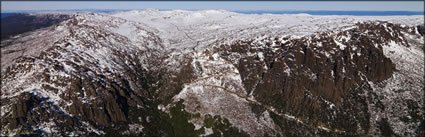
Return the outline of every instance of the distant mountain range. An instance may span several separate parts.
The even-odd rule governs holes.
[[[424,15],[424,11],[325,11],[327,10],[319,11],[298,10],[292,11],[294,10],[228,10],[230,11],[239,13],[252,14],[300,14],[321,15],[344,15],[365,16],[387,16],[408,15]],[[132,10],[120,9],[76,9],[74,10],[16,10],[2,11],[2,19],[4,13],[26,13],[47,12],[91,12],[102,13],[117,12],[130,11]],[[171,11],[168,9],[158,9],[161,11]],[[200,11],[198,10],[188,10],[191,11]],[[7,16],[7,14],[4,15]]]

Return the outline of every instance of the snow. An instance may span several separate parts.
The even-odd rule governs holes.
[[[39,129],[48,134],[57,133],[58,131],[58,130],[54,128],[55,123],[53,121],[49,121],[51,122],[42,123],[38,125],[38,129]]]
[[[196,79],[189,83],[185,83],[183,90],[173,97],[174,102],[180,99],[185,99],[186,112],[195,112],[193,105],[198,101],[201,108],[201,114],[219,115],[227,119],[236,127],[252,135],[262,136],[271,129],[278,129],[270,117],[271,112],[303,124],[301,120],[290,114],[280,114],[275,108],[263,105],[267,108],[258,118],[251,110],[249,103],[264,105],[255,100],[252,92],[248,96],[238,70],[234,65],[238,60],[227,61],[218,54],[205,52],[217,43],[229,44],[236,40],[254,38],[256,44],[261,45],[271,41],[266,38],[273,36],[279,36],[282,44],[287,42],[281,38],[287,37],[293,39],[320,32],[353,29],[356,22],[374,21],[379,20],[402,24],[408,26],[423,24],[423,16],[387,16],[383,17],[355,16],[319,16],[307,15],[243,14],[220,10],[188,11],[183,10],[161,11],[152,9],[140,11],[119,12],[108,14],[93,14],[77,13],[76,19],[79,25],[85,25],[89,27],[71,25],[66,21],[50,28],[38,30],[25,35],[16,36],[18,40],[9,46],[4,47],[2,42],[1,70],[2,74],[6,67],[16,63],[17,59],[22,56],[31,57],[39,57],[40,53],[48,49],[52,49],[51,53],[59,53],[58,57],[48,56],[63,65],[64,71],[57,71],[52,68],[52,64],[41,59],[28,63],[20,63],[26,68],[33,69],[17,73],[14,77],[2,79],[2,92],[1,99],[11,99],[25,92],[44,98],[59,108],[61,112],[68,113],[60,106],[68,106],[74,102],[66,102],[60,97],[68,87],[40,81],[36,76],[46,69],[52,81],[58,81],[62,78],[69,78],[79,69],[62,62],[69,61],[78,65],[89,67],[94,72],[88,72],[84,75],[95,77],[95,73],[109,75],[103,70],[109,70],[114,74],[120,74],[124,67],[136,63],[126,59],[130,57],[140,59],[144,68],[151,69],[142,51],[149,49],[156,49],[169,56],[165,61],[170,69],[181,65],[179,61],[187,54],[193,59],[191,63],[196,75]],[[408,48],[399,43],[392,41],[382,48],[385,55],[393,61],[400,72],[396,72],[382,89],[372,83],[373,89],[383,91],[378,94],[384,97],[384,103],[389,103],[393,100],[400,100],[404,98],[412,99],[423,104],[423,94],[416,91],[422,91],[424,58],[423,47],[415,46]],[[398,116],[388,115],[397,133],[405,131],[407,127],[394,118]],[[405,86],[402,81],[410,81],[415,84],[406,92],[399,94],[395,94],[389,89],[400,89]],[[54,128],[54,122],[40,123],[39,128],[48,133],[59,132]],[[341,51],[348,47],[341,43],[351,38],[346,36],[333,40]],[[129,132],[142,133],[144,127],[139,124],[130,124]],[[371,119],[378,119],[382,113],[386,114],[397,109],[403,110],[407,108],[392,108],[383,112],[374,112]],[[101,135],[106,133],[83,122],[88,131]],[[1,118],[9,114],[11,105],[1,105]],[[44,83],[59,90],[56,94],[41,88]],[[265,58],[265,52],[249,53],[249,56],[257,55],[263,62]],[[158,105],[159,110],[166,112],[170,106]],[[334,103],[322,99],[332,109],[336,108]],[[92,102],[92,98],[83,98],[81,102],[88,103]],[[86,62],[76,62],[72,57],[80,57]],[[326,57],[330,57],[335,51],[323,52]],[[283,71],[290,76],[292,70],[288,67]],[[312,79],[316,79],[315,75],[310,72],[305,72]],[[405,34],[410,41],[419,39]],[[206,128],[206,135],[212,134],[212,129]],[[238,58],[241,56],[233,53],[230,58]],[[193,122],[197,129],[201,128],[201,124]],[[326,127],[319,126],[322,130],[330,130]],[[322,43],[317,43],[316,47],[323,47]],[[270,47],[279,46],[272,42]],[[113,54],[118,52],[126,57]],[[421,45],[424,41],[415,41]],[[70,135],[79,134],[71,131]],[[20,52],[6,53],[15,50]],[[115,61],[123,58],[126,61]],[[335,76],[332,70],[330,75]],[[401,115],[405,112],[396,112]],[[266,71],[267,66],[263,64]],[[262,131],[257,133],[253,131]]]
[[[143,127],[144,129],[143,125],[139,124],[130,124],[129,127],[129,131],[133,133],[138,134],[143,132]]]
[[[0,115],[1,113],[0,117],[4,117],[6,114],[10,113],[11,109],[12,108],[8,105],[3,105],[2,107],[1,105],[0,111],[1,109]]]
[[[341,50],[344,50],[346,47],[347,46],[343,44],[336,40],[334,40],[334,41]]]
[[[263,52],[258,52],[258,56],[260,60],[260,61],[264,61],[264,57]]]
[[[396,65],[396,70],[392,76],[392,77],[380,83],[368,83],[372,86],[373,90],[381,100],[382,104],[386,106],[386,110],[380,111],[377,109],[373,109],[377,107],[370,104],[371,124],[374,125],[382,118],[387,118],[390,125],[394,132],[400,135],[416,136],[415,129],[411,129],[410,127],[416,127],[416,123],[405,123],[400,120],[400,116],[408,116],[409,108],[402,104],[411,99],[413,102],[417,102],[419,108],[422,108],[424,103],[424,96],[423,92],[424,86],[424,66],[423,41],[424,37],[416,38],[406,34],[404,34],[411,46],[407,48],[404,44],[391,41],[383,46],[384,55],[391,59]],[[421,117],[423,117],[423,113],[421,113]],[[372,130],[380,130],[376,129],[372,128]],[[396,91],[403,91],[401,92],[394,92]]]
[[[270,116],[269,110],[268,112],[267,110],[263,112],[260,118],[259,118],[261,123],[263,123],[266,127],[277,130],[278,129],[279,129],[277,125],[275,124],[273,120]]]
[[[212,129],[213,128],[205,128],[205,134],[201,136],[206,136],[210,135],[214,133]]]
[[[250,134],[262,135],[265,133],[256,133],[254,129],[260,129],[262,128],[261,124],[256,124],[260,121],[251,110],[247,102],[252,101],[248,99],[247,94],[242,85],[242,81],[236,68],[230,63],[219,57],[216,53],[208,54],[202,51],[194,53],[192,64],[199,77],[190,83],[185,83],[183,90],[177,95],[173,97],[174,102],[183,99],[185,106],[185,110],[192,113],[196,112],[194,105],[199,105],[201,115],[211,114],[212,116],[219,115],[229,120],[230,123]],[[192,121],[197,128],[200,128],[200,122]],[[200,66],[196,66],[196,62],[200,62]],[[209,60],[210,56],[214,58],[214,60]],[[249,121],[241,121],[240,118],[244,119]],[[238,112],[245,112],[243,113],[236,113]],[[197,68],[203,68],[201,69],[195,69]],[[165,107],[169,108],[170,106]],[[193,103],[198,102],[200,103]]]
[[[326,103],[329,107],[330,108],[332,109],[335,108],[335,104],[325,99],[321,98],[320,99]]]
[[[294,120],[299,123],[305,123],[303,122],[299,119],[292,115],[288,114],[287,114],[282,115],[286,117],[286,118]]]
[[[291,73],[291,69],[286,65],[285,64],[286,67],[284,71],[286,74],[287,72],[288,77]]]
[[[423,24],[423,16],[387,16],[383,17],[379,16],[332,16],[292,15],[284,14],[280,15],[272,14],[243,14],[220,10],[189,11],[179,10],[164,11],[154,10],[148,10],[144,11],[139,11],[121,12],[110,14],[113,16],[145,24],[159,31],[159,36],[166,41],[166,47],[180,48],[197,47],[202,49],[214,42],[223,40],[228,38],[237,39],[260,36],[264,36],[264,34],[273,35],[290,35],[295,38],[319,32],[342,29],[345,30],[352,29],[354,24],[361,21],[367,21],[380,20],[409,25]],[[192,40],[183,40],[188,38]],[[180,41],[175,43],[171,41]]]
[[[103,135],[106,133],[102,131],[94,128],[88,123],[86,122],[82,122],[83,126],[86,127],[89,132],[93,132],[97,134],[98,135]]]
[[[326,131],[331,131],[327,128],[322,126],[318,126],[318,128]]]
[[[15,63],[17,58],[24,56],[36,57],[40,55],[41,52],[46,50],[50,48],[54,45],[53,43],[57,41],[64,36],[68,35],[70,33],[64,29],[60,29],[63,26],[59,24],[58,28],[60,28],[52,31],[47,28],[43,29],[40,29],[32,32],[26,33],[19,35],[19,39],[15,41],[9,46],[4,46],[4,44],[8,44],[8,42],[10,42],[14,39],[9,39],[1,42],[1,73],[4,73],[5,69]],[[40,35],[41,37],[34,38],[35,35]],[[13,52],[9,53],[9,51],[21,51],[19,52]]]

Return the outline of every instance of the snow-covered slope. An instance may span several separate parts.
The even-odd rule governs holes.
[[[232,40],[246,38],[252,38],[264,35],[284,35],[299,36],[308,35],[316,32],[335,31],[348,28],[360,21],[387,21],[398,24],[413,25],[423,24],[423,16],[385,16],[381,17],[371,16],[314,16],[306,14],[289,14],[285,15],[265,14],[242,14],[221,10],[187,11],[181,10],[165,11],[153,10],[137,11],[121,12],[112,14],[112,16],[147,24],[153,28],[157,28],[160,32],[158,33],[166,42],[172,48],[182,47],[185,48],[191,48],[194,46],[205,47],[218,40]]]
[[[420,136],[423,132],[423,94],[424,38],[417,26],[424,24],[422,16],[387,16],[383,17],[363,16],[316,16],[301,14],[290,15],[254,14],[241,14],[220,10],[190,11],[177,10],[171,11],[145,10],[105,14],[89,13],[76,13],[67,20],[53,26],[19,35],[1,43],[2,56],[1,123],[2,135],[16,134],[20,131],[30,131],[41,135],[64,136],[102,135],[117,136],[127,135],[144,136],[366,136]]]

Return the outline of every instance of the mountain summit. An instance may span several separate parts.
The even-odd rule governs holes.
[[[424,52],[424,37],[423,16],[361,16],[322,16],[255,14],[242,14],[220,10],[194,11],[159,11],[147,10],[109,13],[79,13],[53,16],[48,14],[36,15],[61,18],[60,23],[12,36],[1,41],[1,135],[8,136],[26,133],[42,136],[422,136],[424,132]]]

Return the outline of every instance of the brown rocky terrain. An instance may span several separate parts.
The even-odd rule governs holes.
[[[44,50],[35,56],[21,56],[14,59],[14,63],[2,72],[1,119],[1,135],[22,135],[26,133],[36,136],[223,136],[421,136],[424,131],[423,101],[419,102],[421,96],[412,96],[423,90],[423,78],[397,87],[392,87],[391,82],[401,74],[414,77],[410,70],[419,68],[415,65],[407,71],[399,65],[402,61],[423,56],[417,49],[423,52],[423,26],[406,26],[385,22],[364,22],[355,24],[353,28],[345,30],[320,32],[300,37],[274,35],[260,38],[237,39],[230,42],[218,41],[203,50],[190,52],[166,49],[162,44],[163,40],[147,27],[143,28],[136,23],[117,18],[111,18],[95,14],[81,16],[75,15],[58,25],[46,29],[63,36],[49,45],[43,45]],[[392,96],[384,94],[388,90],[394,90],[391,95],[402,95],[400,106],[404,109],[410,110],[407,114],[396,112],[393,107],[397,106],[387,102]],[[130,35],[138,37],[136,41],[114,31],[124,24],[137,31]],[[395,50],[390,48],[400,48],[413,52],[399,59]],[[394,118],[403,122],[400,127],[395,126]],[[418,66],[423,65],[423,60],[419,60]],[[66,29],[56,29],[61,25]]]

